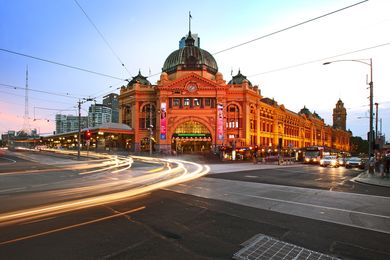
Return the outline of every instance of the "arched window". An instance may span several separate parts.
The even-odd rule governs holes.
[[[140,118],[140,128],[142,129],[146,129],[151,127],[154,128],[156,127],[156,110],[155,105],[151,103],[146,103],[148,104],[143,105],[141,109]]]
[[[231,104],[227,106],[227,113],[226,117],[227,119],[227,128],[239,128],[239,108],[237,105]]]

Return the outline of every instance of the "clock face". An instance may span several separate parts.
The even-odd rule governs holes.
[[[190,92],[193,92],[197,90],[197,86],[195,84],[191,84],[187,86],[187,90]]]

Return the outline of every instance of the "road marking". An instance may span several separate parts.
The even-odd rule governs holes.
[[[93,220],[80,223],[64,227],[51,230],[31,235],[17,238],[11,240],[0,242],[0,245],[4,245],[21,241],[29,239],[58,232],[75,228],[103,221],[121,216],[139,211],[140,211],[146,208],[147,207],[144,206],[124,212],[105,217]]]
[[[268,200],[285,203],[298,205],[302,206],[306,206],[319,208],[333,210],[340,211],[348,213],[352,213],[366,215],[375,217],[379,217],[383,218],[390,219],[390,216],[375,214],[371,213],[367,213],[358,211],[342,209],[333,207],[316,205],[315,204],[311,204],[299,202],[285,200],[272,198],[254,195],[245,194],[241,193],[237,193],[231,192],[231,194],[244,196],[258,198]]]
[[[247,175],[243,177],[252,178],[258,178],[258,176],[248,175]]]
[[[4,193],[8,192],[12,191],[10,192],[15,191],[26,190],[26,187],[21,187],[23,188],[14,188],[3,190],[0,191],[0,193]]]
[[[12,159],[5,157],[0,157],[0,159],[4,159],[10,161],[14,163],[16,163],[16,161]]]
[[[330,206],[324,206],[300,202],[254,195],[230,191],[241,187],[232,188],[227,192],[232,196],[227,196],[227,194],[223,194],[223,196],[214,195],[214,186],[210,186],[205,192],[197,193],[195,189],[191,192],[191,188],[196,188],[196,185],[187,185],[188,189],[182,190],[177,190],[173,187],[168,189],[168,190],[180,193],[190,194],[196,196],[219,200],[240,204],[244,206],[254,207],[258,208],[286,214],[290,214],[302,217],[306,217],[322,221],[344,225],[383,233],[390,234],[390,230],[387,223],[390,221],[390,215],[384,215],[358,211],[352,209],[338,208]],[[297,205],[298,207],[293,208],[300,208],[303,206],[313,209],[318,212],[318,216],[309,215],[298,213],[294,213],[290,211],[288,205]],[[358,224],[350,223],[350,219],[352,215],[359,216],[362,218],[371,218],[364,221],[364,225]],[[337,214],[337,212],[342,213],[344,220],[339,220],[331,219],[328,217],[322,218],[319,216],[332,216],[332,214]],[[251,203],[240,203],[241,200],[250,201],[245,199],[245,197],[261,199],[266,202],[257,202],[253,199]],[[356,195],[368,197],[377,197],[385,200],[383,203],[390,199],[387,197],[376,196],[361,194],[353,194],[354,198]],[[260,206],[264,204],[267,204],[266,201],[276,202],[280,205],[273,204],[271,208]],[[287,186],[269,184],[264,186],[271,187],[277,187],[282,188]],[[371,227],[371,223],[374,217],[377,224],[373,227]],[[312,189],[294,187],[298,190],[314,190]],[[259,188],[263,185],[251,185],[251,187],[259,186]],[[326,214],[328,209],[330,215]],[[260,205],[256,207],[255,203]],[[277,206],[277,208],[273,208],[273,206]],[[343,192],[336,192],[341,194]],[[215,188],[220,186],[216,185]]]

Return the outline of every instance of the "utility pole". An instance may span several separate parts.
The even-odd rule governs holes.
[[[376,108],[376,112],[375,114],[376,118],[375,121],[376,119],[375,128],[375,140],[377,140],[378,136],[378,103],[375,103]]]
[[[343,62],[348,61],[357,62],[370,66],[370,82],[365,83],[369,85],[370,94],[369,99],[369,114],[370,112],[369,118],[369,122],[368,143],[368,156],[369,160],[368,163],[369,165],[368,170],[370,174],[374,173],[374,169],[373,164],[374,164],[374,160],[373,156],[374,156],[373,150],[374,148],[373,115],[373,67],[372,58],[368,59],[364,59],[346,60],[339,60],[331,61],[323,63],[323,65],[327,65],[336,62]],[[370,61],[368,62],[365,61]]]
[[[374,159],[371,159],[372,155],[373,156],[374,133],[373,135],[373,73],[372,62],[372,58],[370,58],[370,64],[369,62],[370,70],[370,80],[369,84],[370,92],[370,125],[369,130],[370,128],[369,135],[369,159],[370,161]],[[370,166],[369,169],[369,173],[374,173],[374,171],[373,167]]]
[[[80,148],[81,140],[80,142],[81,138],[81,103],[82,103],[79,98],[78,105],[78,126],[79,124],[78,131],[78,145],[77,143],[78,148],[77,159],[80,160]]]

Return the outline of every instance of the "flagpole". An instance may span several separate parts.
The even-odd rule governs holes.
[[[191,13],[189,10],[189,31],[191,31],[191,21],[192,15],[191,17]]]

